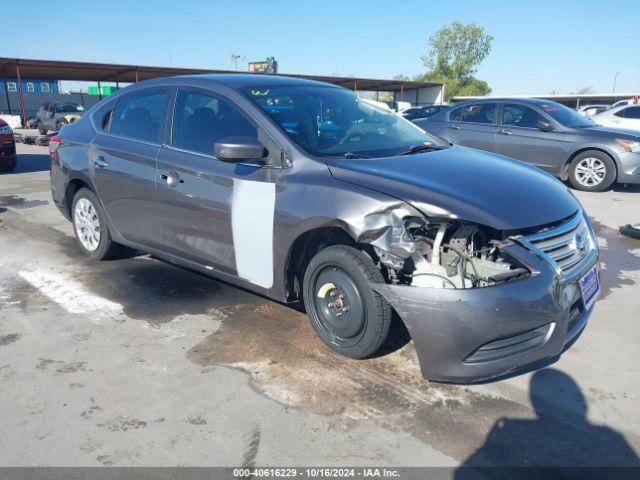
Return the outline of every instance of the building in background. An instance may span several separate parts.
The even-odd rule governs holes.
[[[59,86],[58,81],[54,80],[40,79],[23,79],[21,80],[23,94],[28,94],[33,93],[38,94],[43,93],[47,94],[50,93],[55,94],[59,93]],[[18,80],[15,78],[4,78],[0,80],[0,94],[9,93],[18,93]]]

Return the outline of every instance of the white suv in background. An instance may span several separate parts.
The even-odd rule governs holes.
[[[640,131],[640,104],[630,104],[612,108],[591,117],[591,118],[596,124],[609,127],[636,130]]]

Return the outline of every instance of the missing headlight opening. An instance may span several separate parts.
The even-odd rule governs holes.
[[[380,269],[389,283],[436,288],[478,288],[506,282],[528,275],[530,271],[503,250],[513,242],[503,233],[481,225],[458,220],[427,219],[401,208],[372,214],[365,217],[364,230],[357,241],[370,244],[375,252]]]

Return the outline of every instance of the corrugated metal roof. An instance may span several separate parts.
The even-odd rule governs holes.
[[[44,78],[54,80],[94,81],[117,82],[133,82],[166,76],[198,74],[211,74],[222,73],[226,74],[247,73],[225,70],[199,69],[109,64],[67,61],[6,58],[0,58],[0,77],[11,78],[16,78],[16,68],[19,67],[22,79],[37,78]],[[442,86],[440,83],[348,77],[312,75],[284,74],[277,74],[292,77],[321,81],[353,89],[371,91],[396,91],[437,86]]]

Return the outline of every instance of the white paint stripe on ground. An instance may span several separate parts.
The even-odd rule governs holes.
[[[95,313],[116,314],[122,312],[122,305],[105,299],[89,292],[79,283],[62,275],[42,270],[30,271],[19,271],[20,277],[27,281],[34,287],[51,300],[58,304],[70,313]]]

